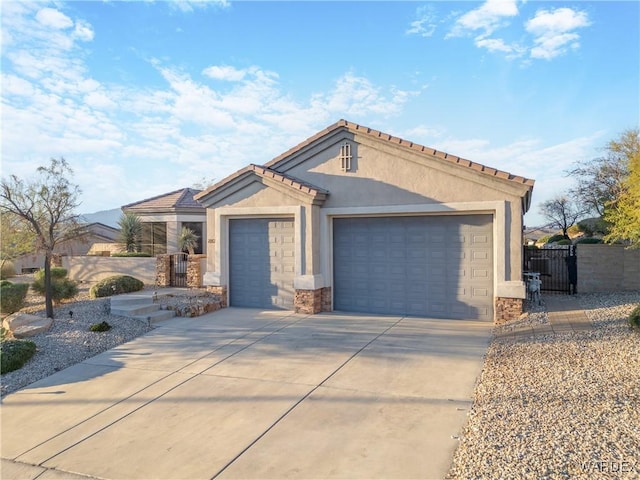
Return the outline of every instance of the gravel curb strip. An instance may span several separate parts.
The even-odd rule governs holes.
[[[629,327],[627,321],[628,314],[640,301],[640,292],[629,293],[577,295],[578,301],[595,327],[592,331],[549,335],[542,338],[494,338],[488,349],[483,370],[474,394],[474,403],[447,479],[489,479],[640,478],[640,332]],[[532,321],[544,323],[544,318],[537,311]],[[496,327],[496,331],[509,330],[508,326]]]

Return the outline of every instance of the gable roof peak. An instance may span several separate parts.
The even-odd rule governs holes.
[[[264,165],[273,170],[278,170],[279,164],[324,137],[340,129],[345,129],[355,134],[361,134],[384,141],[430,156],[439,158],[493,177],[523,185],[529,189],[533,188],[534,180],[480,164],[445,152],[400,138],[344,119],[341,119],[268,162]]]

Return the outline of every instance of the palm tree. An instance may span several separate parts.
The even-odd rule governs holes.
[[[118,222],[120,229],[120,241],[125,244],[126,250],[128,252],[135,252],[139,251],[142,233],[142,221],[135,213],[123,213]]]
[[[178,244],[181,251],[187,250],[190,255],[194,255],[194,251],[198,244],[199,236],[192,230],[188,228],[183,226],[181,230],[180,234],[178,238]]]

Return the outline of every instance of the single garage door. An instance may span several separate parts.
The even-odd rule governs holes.
[[[292,309],[294,304],[294,270],[295,264],[294,245],[294,221],[289,219],[266,218],[262,219],[234,219],[229,221],[229,254],[230,270],[229,293],[231,306]]]
[[[355,218],[337,218],[333,220],[334,242],[334,310],[387,314],[396,314],[444,318],[493,320],[493,278],[492,215],[465,215],[461,216],[418,216]]]

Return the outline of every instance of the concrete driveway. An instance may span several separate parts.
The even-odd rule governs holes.
[[[443,478],[448,471],[459,433],[466,421],[474,387],[491,334],[491,325],[486,322],[343,314],[300,315],[289,312],[231,308],[193,319],[173,318],[146,335],[51,376],[4,398],[0,412],[2,435],[2,478],[73,478],[69,472],[108,479],[317,478]]]

